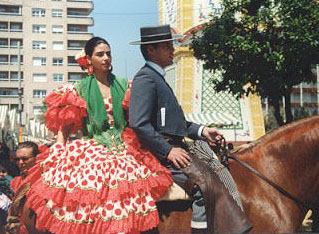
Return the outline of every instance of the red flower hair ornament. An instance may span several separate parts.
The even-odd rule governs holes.
[[[92,75],[93,73],[93,68],[92,64],[90,64],[87,58],[87,55],[86,55],[84,50],[81,51],[81,52],[75,55],[75,59],[82,69],[83,70],[89,70],[87,71],[89,75]]]

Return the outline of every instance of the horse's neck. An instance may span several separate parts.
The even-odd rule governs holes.
[[[267,177],[293,194],[303,200],[312,200],[319,195],[319,172],[318,147],[319,149],[319,133],[313,130],[308,133],[297,129],[294,131],[287,131],[281,136],[276,135],[268,139],[241,151],[236,154],[240,159],[245,161],[254,168],[258,170]],[[247,173],[247,170],[233,162],[231,165],[232,169],[231,170],[236,182],[249,184],[248,178],[255,177],[251,173]]]

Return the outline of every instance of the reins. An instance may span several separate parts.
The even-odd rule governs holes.
[[[234,160],[246,168],[254,174],[265,181],[273,187],[282,194],[292,200],[299,205],[306,209],[306,210],[311,209],[318,206],[317,204],[313,204],[306,202],[301,201],[290,193],[264,175],[256,169],[252,167],[248,164],[245,162],[241,160],[233,154],[230,154],[230,151],[227,149],[226,142],[225,138],[221,138],[221,143],[217,146],[219,146],[219,151],[215,152],[220,158],[222,164],[230,170],[229,166],[228,159],[232,159]]]

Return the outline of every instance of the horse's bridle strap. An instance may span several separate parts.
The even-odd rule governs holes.
[[[308,210],[308,209],[312,209],[318,205],[316,204],[309,204],[311,203],[301,201],[297,198],[288,192],[280,186],[274,182],[272,181],[264,175],[254,168],[250,166],[250,165],[236,157],[235,155],[229,155],[226,157],[236,161],[248,169],[253,173],[265,181],[279,191],[280,193],[289,198],[295,202]]]

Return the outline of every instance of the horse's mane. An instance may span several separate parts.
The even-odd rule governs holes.
[[[268,141],[279,135],[277,134],[284,134],[290,131],[299,126],[307,124],[313,124],[313,122],[319,122],[319,115],[315,115],[315,116],[308,117],[300,120],[294,121],[286,125],[280,127],[271,131],[265,135],[261,137],[255,141],[250,143],[241,145],[238,147],[232,150],[231,153],[242,153],[251,150],[255,147]]]

